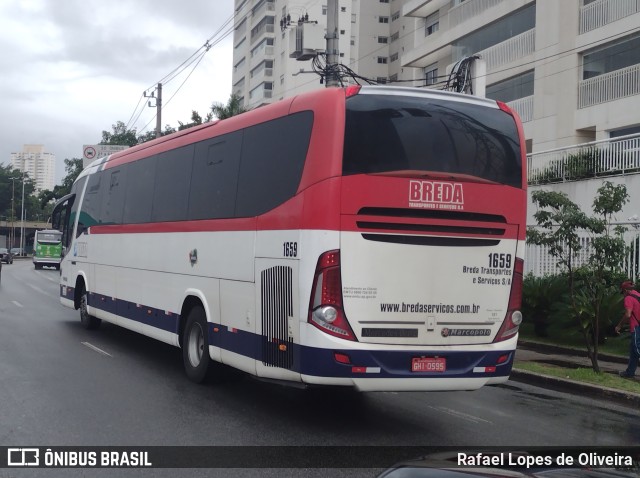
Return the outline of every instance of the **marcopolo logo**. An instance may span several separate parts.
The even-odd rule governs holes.
[[[457,210],[462,210],[464,207],[463,189],[462,184],[434,181],[422,181],[412,180],[409,184],[409,206],[416,208],[434,209]]]
[[[491,336],[491,329],[455,329],[443,328],[441,331],[441,335],[444,337],[460,337],[467,336],[465,337],[474,336]]]

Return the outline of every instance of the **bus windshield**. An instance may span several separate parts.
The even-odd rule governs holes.
[[[522,188],[522,165],[517,127],[513,117],[500,109],[468,103],[427,97],[412,96],[363,94],[347,98],[343,170],[344,175],[400,172],[404,171],[419,175],[432,173],[441,177],[444,172],[462,181],[476,179]]]

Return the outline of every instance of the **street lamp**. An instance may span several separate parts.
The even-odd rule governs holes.
[[[14,219],[14,200],[15,180],[20,178],[18,178],[10,177],[12,178],[8,178],[12,181],[12,187],[11,210],[11,226],[10,233],[9,250],[14,247],[15,234]]]
[[[13,236],[10,240],[10,248],[14,247],[15,241],[14,211],[14,200],[15,180],[22,179],[22,192],[21,215],[21,229],[20,248],[20,252],[24,252],[25,243],[24,238],[24,223],[25,219],[24,200],[24,179],[25,181],[24,173],[22,173],[21,177],[15,177],[9,178],[12,182],[12,204],[11,208],[12,226],[12,236]]]
[[[22,177],[22,201],[21,224],[21,237],[20,248],[21,248],[20,252],[24,255],[25,253],[26,242],[24,236],[25,224],[25,218],[24,195],[24,191],[25,185],[24,180],[25,180],[23,172]]]

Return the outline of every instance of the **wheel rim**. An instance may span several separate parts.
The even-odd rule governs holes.
[[[199,366],[201,362],[204,351],[204,334],[201,326],[199,323],[195,323],[191,328],[189,335],[188,344],[188,355],[190,363],[194,368]]]

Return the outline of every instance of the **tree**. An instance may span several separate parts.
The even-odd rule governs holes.
[[[156,139],[156,134],[155,130],[150,130],[145,133],[138,136],[138,144],[140,144]],[[165,129],[161,132],[160,136],[164,136],[170,134],[175,133],[176,129],[168,124],[165,125]]]
[[[102,141],[98,144],[111,145],[118,145],[135,146],[138,142],[137,133],[135,128],[128,130],[125,123],[121,121],[117,121],[116,124],[112,125],[112,133],[102,130]]]
[[[12,217],[15,220],[20,220],[22,212],[22,182],[23,174],[19,169],[14,169],[10,166],[4,166],[0,165],[0,216],[3,220],[10,221]],[[36,217],[39,212],[36,202],[32,197],[36,185],[25,172],[24,179],[24,201],[25,219]]]
[[[231,117],[248,111],[242,104],[240,98],[236,94],[232,94],[228,100],[226,105],[217,102],[212,104],[211,108],[211,112],[216,118],[221,119],[226,119]]]
[[[200,115],[196,110],[192,110],[191,121],[192,122],[184,124],[180,121],[178,121],[179,125],[178,129],[179,131],[183,130],[206,123],[211,121],[213,117],[213,112],[209,112],[205,118],[204,121]]]
[[[588,216],[562,192],[546,191],[539,190],[532,193],[532,200],[540,209],[534,214],[538,227],[527,230],[527,242],[548,247],[550,255],[558,260],[558,263],[566,268],[569,280],[569,293],[572,310],[586,345],[588,355],[592,363],[593,370],[599,373],[598,356],[598,339],[600,335],[600,312],[604,298],[611,286],[605,279],[609,272],[621,270],[626,248],[623,236],[625,229],[613,224],[614,215],[622,210],[629,198],[624,185],[616,186],[606,181],[598,191],[593,204],[594,216]],[[582,249],[579,231],[587,232],[591,237],[591,251],[588,264],[582,267],[588,272],[582,276],[580,293],[576,292],[576,281],[575,254]]]
[[[37,199],[40,208],[43,213],[43,218],[47,219],[50,215],[55,201],[70,193],[74,182],[83,169],[83,162],[81,158],[76,158],[68,159],[64,159],[66,176],[63,179],[61,185],[56,185],[53,190],[43,190],[38,194]]]

